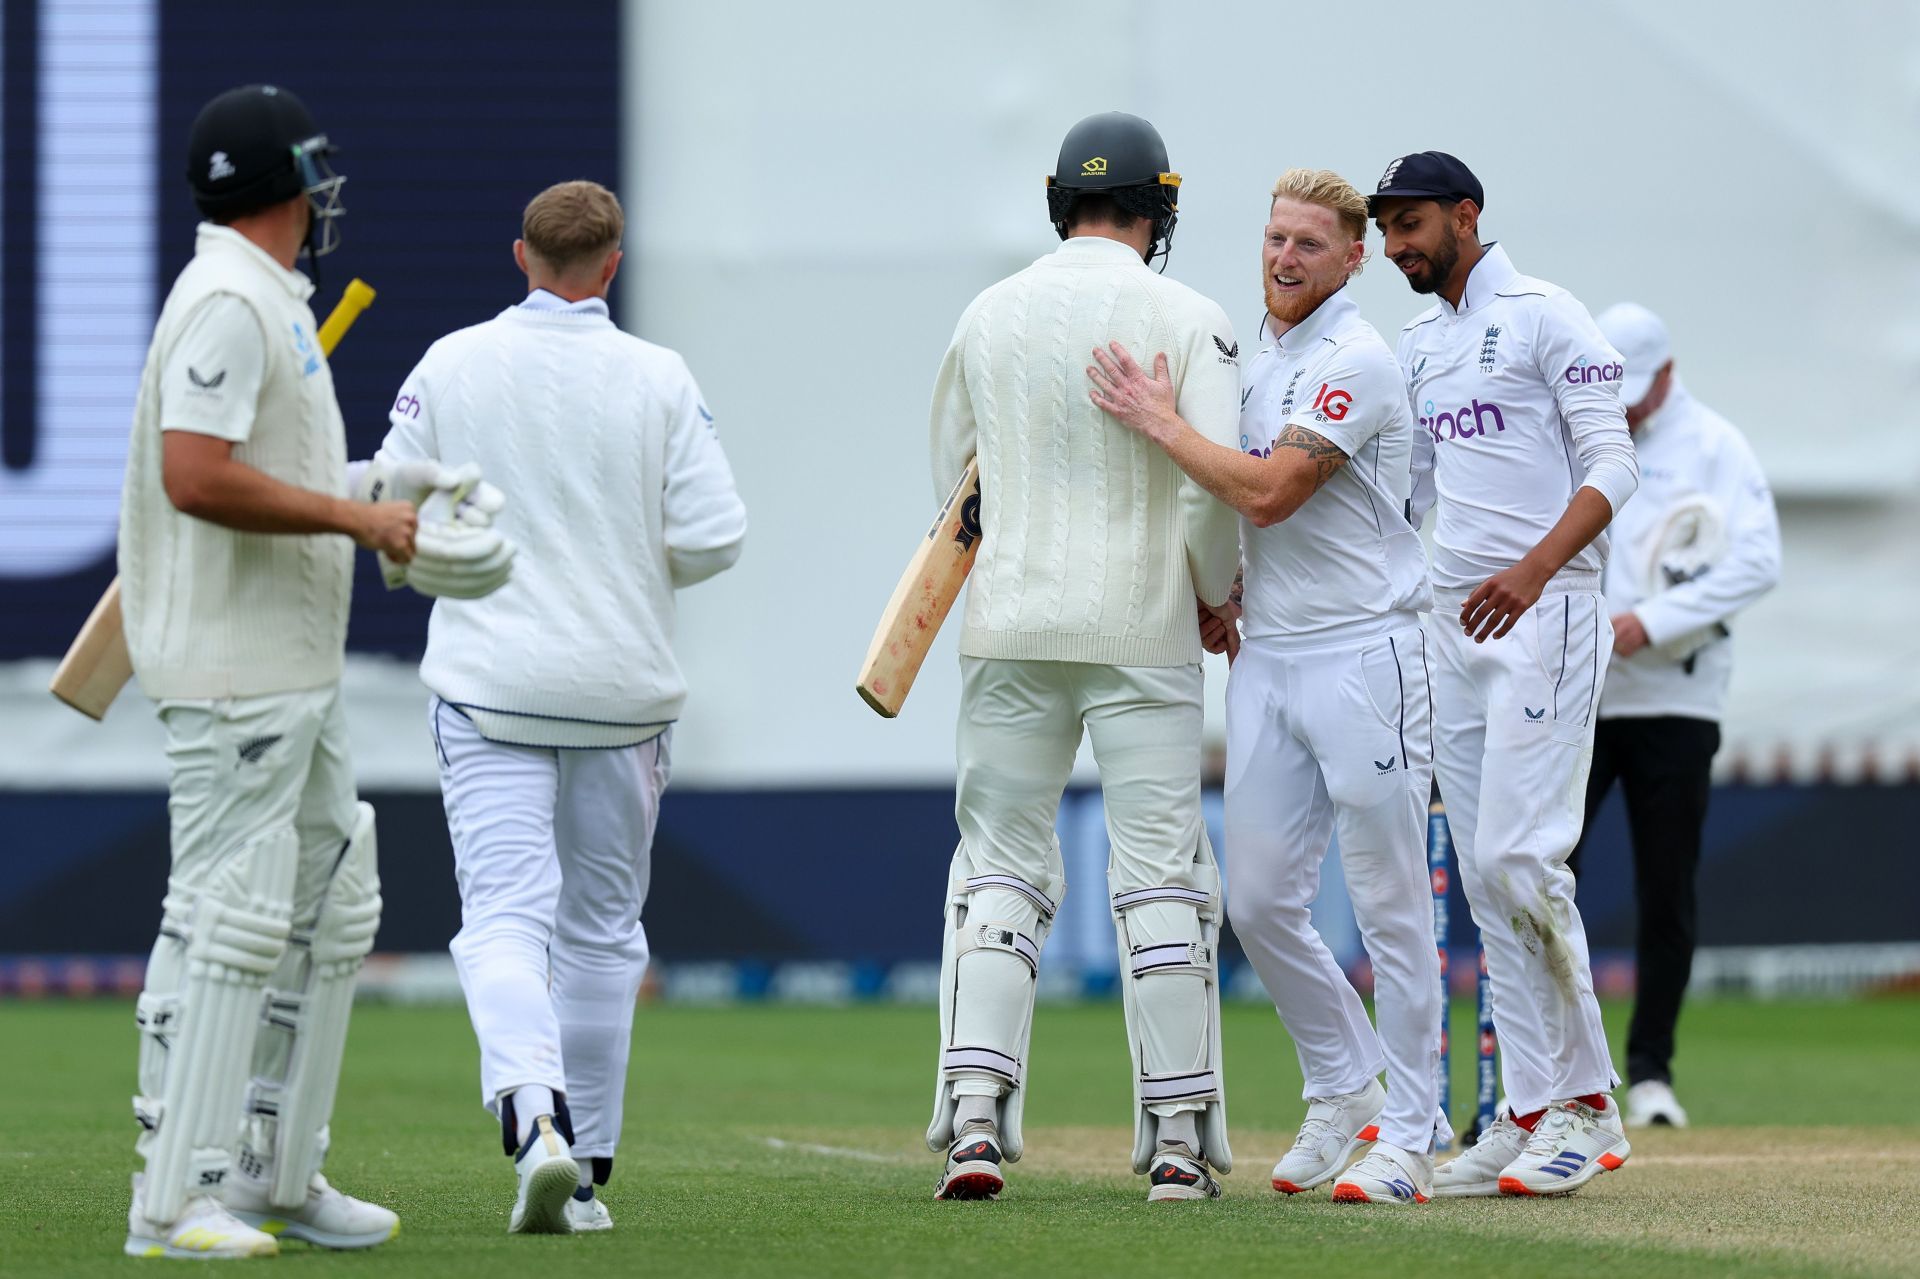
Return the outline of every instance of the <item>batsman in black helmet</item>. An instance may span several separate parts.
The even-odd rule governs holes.
[[[294,264],[335,246],[340,178],[327,166],[331,145],[293,93],[255,84],[223,93],[204,108],[189,133],[186,178],[202,214],[193,257],[172,286],[156,325],[134,413],[120,523],[119,559],[125,632],[135,674],[156,705],[167,739],[171,859],[160,927],[139,1000],[138,1151],[125,1252],[140,1257],[224,1258],[274,1255],[283,1237],[331,1248],[368,1248],[394,1237],[396,1214],[335,1190],[321,1174],[355,980],[380,918],[372,810],[356,793],[339,690],[355,542],[405,564],[414,557],[414,503],[352,499],[344,427],[309,301],[314,285]]]
[[[981,544],[969,584],[960,647],[963,687],[958,733],[956,814],[961,837],[949,877],[940,1010],[942,1038],[928,1146],[946,1154],[937,1199],[995,1199],[1004,1186],[1004,1165],[1020,1159],[1029,1034],[1041,951],[1066,885],[1053,822],[1081,737],[1088,733],[1100,771],[1112,850],[1107,887],[1118,928],[1124,1003],[1133,1067],[1134,1171],[1149,1176],[1152,1201],[1218,1197],[1216,1174],[1230,1170],[1220,1058],[1217,947],[1222,911],[1219,878],[1200,812],[1202,649],[1198,614],[1224,607],[1238,564],[1237,516],[1184,476],[1166,455],[1092,404],[1080,372],[1109,341],[1158,357],[1157,376],[1172,383],[1181,415],[1216,444],[1238,441],[1239,349],[1224,312],[1210,300],[1148,268],[1172,237],[1179,183],[1159,134],[1146,120],[1115,112],[1087,118],[1069,130],[1047,188],[1049,217],[1064,242],[1050,254],[982,293],[964,312],[937,378],[930,424],[934,490],[944,499],[977,453],[982,487]]]

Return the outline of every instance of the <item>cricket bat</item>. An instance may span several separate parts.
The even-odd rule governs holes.
[[[94,720],[102,720],[111,703],[132,676],[132,666],[123,626],[120,585],[117,576],[90,614],[54,674],[48,689],[57,697]],[[324,354],[330,356],[344,334],[377,295],[365,282],[357,278],[349,282],[340,301],[319,329],[318,340]]]
[[[981,490],[977,459],[970,462],[909,563],[881,617],[855,686],[863,699],[884,718],[897,716],[940,628],[960,592],[976,556],[981,533],[980,516]]]

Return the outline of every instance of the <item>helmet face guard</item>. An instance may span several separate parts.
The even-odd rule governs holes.
[[[340,202],[341,190],[347,178],[334,172],[329,159],[334,150],[325,134],[317,134],[291,146],[294,170],[311,208],[311,218],[306,247],[307,254],[314,259],[338,249],[341,237],[337,220],[348,211]]]

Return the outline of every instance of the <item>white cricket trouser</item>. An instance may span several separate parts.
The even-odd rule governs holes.
[[[203,889],[227,867],[229,858],[263,833],[290,826],[297,835],[298,859],[294,879],[292,929],[298,935],[312,932],[331,874],[355,822],[357,795],[348,753],[348,734],[337,683],[289,692],[229,699],[164,699],[156,707],[165,731],[169,769],[170,863],[167,890],[169,916],[188,919]],[[144,988],[150,996],[178,995],[186,977],[184,941],[165,925],[149,959]],[[245,1101],[244,1090],[231,1099],[236,1142]],[[158,1095],[159,1075],[142,1079],[142,1089]]]
[[[1083,732],[1089,735],[1098,768],[1110,840],[1109,891],[1113,894],[1164,886],[1211,890],[1194,876],[1195,851],[1202,836],[1200,793],[1203,675],[1200,667],[1121,667],[1060,661],[1022,661],[961,657],[963,684],[957,739],[956,815],[971,876],[1010,875],[1036,887],[1064,877],[1055,847],[1055,819]],[[1204,977],[1157,977],[1143,998],[1143,1025],[1132,1029],[1140,1037],[1144,1071],[1156,1075],[1203,1069],[1209,1064],[1209,1008]],[[1198,937],[1192,904],[1154,902],[1133,909],[1144,936]],[[996,1031],[973,1023],[992,1021],[992,1011],[976,1004],[964,964],[954,1003],[958,1043],[995,1043]],[[1151,1105],[1157,1115],[1197,1109],[1197,1103]]]
[[[1231,670],[1226,693],[1227,746],[1225,850],[1228,918],[1294,1041],[1308,1101],[1359,1091],[1385,1067],[1390,1091],[1380,1122],[1382,1140],[1412,1152],[1429,1152],[1436,1134],[1441,993],[1424,844],[1432,772],[1432,733],[1424,636],[1416,626],[1387,637],[1302,650],[1248,640]],[[1325,854],[1336,829],[1347,888],[1375,977],[1378,1037],[1357,994],[1309,919]]]
[[[649,881],[651,844],[669,767],[667,734],[630,748],[561,750],[490,742],[457,710],[434,697],[430,710],[462,905],[462,927],[451,946],[481,1051],[482,1102],[497,1115],[500,1098],[521,1086],[544,1086],[565,1094],[573,1119],[575,1156],[612,1158],[619,1138],[634,1010],[649,954],[640,916]]]
[[[1503,638],[1476,644],[1458,624],[1458,599],[1437,603],[1427,627],[1433,657],[1436,769],[1464,887],[1486,953],[1505,1092],[1515,1113],[1526,1114],[1563,1099],[1608,1091],[1617,1085],[1592,984],[1588,947],[1567,859],[1581,831],[1598,704],[1612,647],[1613,629],[1601,594],[1570,592],[1545,596]]]

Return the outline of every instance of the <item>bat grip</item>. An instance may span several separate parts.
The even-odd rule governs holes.
[[[349,282],[339,302],[319,328],[318,339],[323,353],[329,357],[346,332],[376,297],[376,291],[357,277]]]

